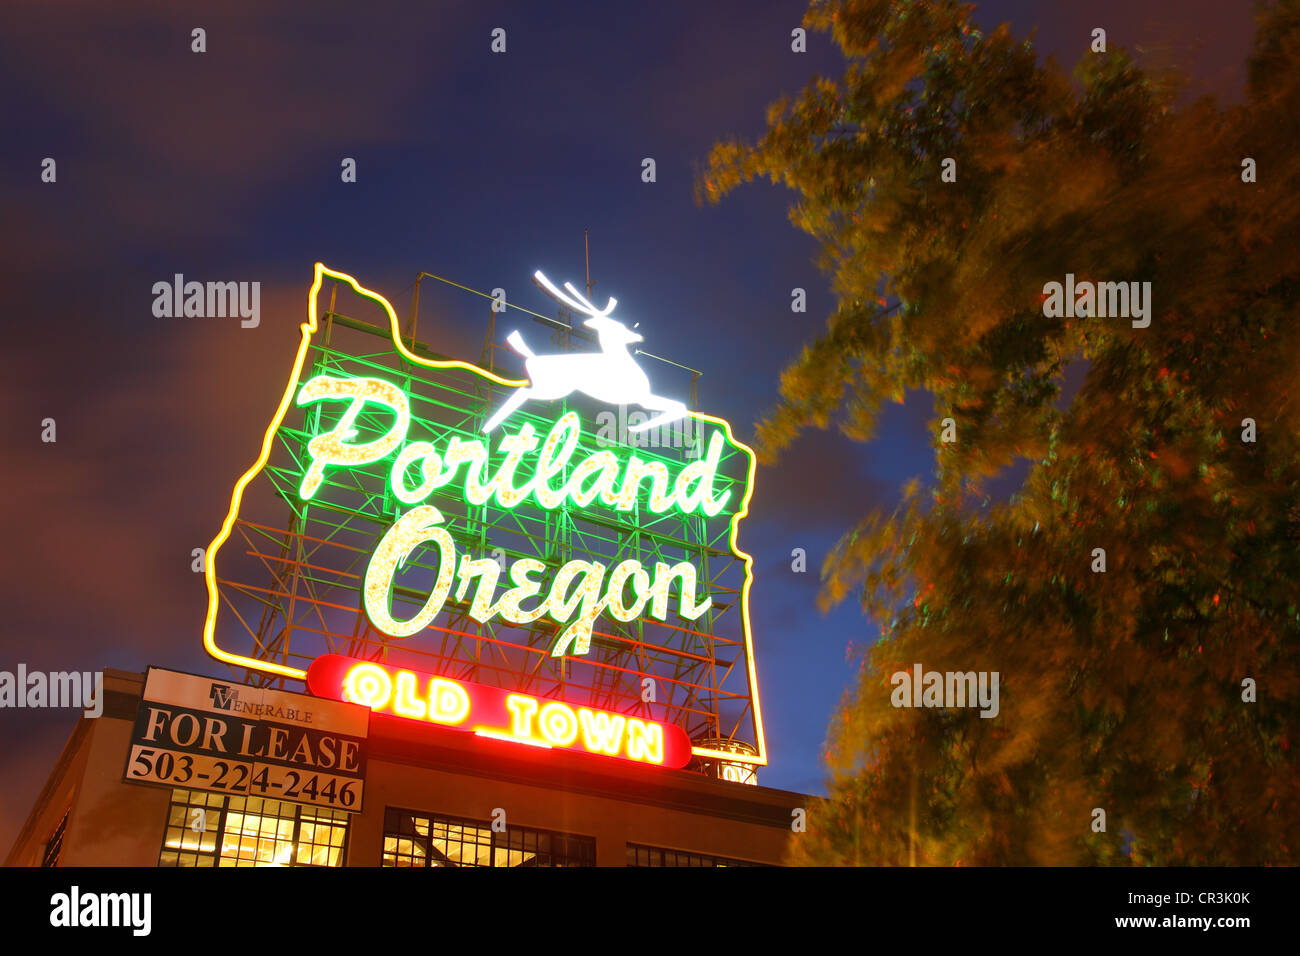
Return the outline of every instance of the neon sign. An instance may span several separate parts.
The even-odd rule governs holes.
[[[516,486],[515,477],[524,456],[540,444],[530,423],[500,441],[499,449],[505,456],[490,479],[486,475],[490,452],[482,441],[454,437],[441,452],[428,442],[412,442],[395,455],[410,426],[409,400],[401,389],[383,379],[318,376],[305,383],[297,395],[298,406],[331,400],[349,403],[335,425],[308,441],[309,462],[298,493],[309,501],[321,487],[327,468],[356,468],[394,457],[389,486],[397,500],[414,507],[395,522],[378,544],[364,577],[364,605],[371,623],[388,635],[403,639],[421,631],[442,611],[456,578],[456,600],[465,601],[471,580],[478,581],[469,615],[483,624],[497,616],[513,624],[527,624],[545,615],[567,626],[554,643],[551,656],[588,653],[593,623],[603,611],[626,623],[646,612],[665,621],[673,581],[679,581],[678,614],[694,622],[712,605],[711,597],[697,598],[696,569],[688,562],[656,563],[653,579],[637,559],[622,561],[610,574],[601,562],[574,560],[561,565],[544,599],[526,611],[521,604],[538,596],[542,585],[531,577],[546,570],[544,561],[522,559],[511,568],[512,587],[497,602],[492,600],[502,568],[498,561],[459,556],[438,508],[420,503],[455,480],[464,463],[461,493],[467,502],[479,506],[493,497],[500,507],[512,509],[530,497],[543,509],[554,510],[567,499],[582,508],[596,501],[623,512],[636,505],[644,478],[651,479],[646,507],[655,514],[675,507],[684,513],[718,514],[732,493],[713,491],[724,436],[714,430],[706,456],[685,466],[670,485],[669,469],[661,462],[644,462],[635,454],[623,463],[609,450],[595,453],[575,464],[571,461],[582,429],[577,414],[569,411],[556,422],[543,442],[530,478]],[[391,614],[390,595],[394,576],[417,547],[434,542],[440,555],[439,573],[425,603],[413,617],[400,621]],[[357,418],[369,403],[392,417],[391,427],[379,438],[353,444]],[[410,467],[420,465],[421,483],[413,488],[406,482]],[[552,487],[553,476],[568,474],[559,488]],[[634,593],[630,603],[625,597],[629,582]]]
[[[618,301],[610,297],[604,310],[598,310],[569,283],[565,283],[566,294],[554,286],[539,269],[533,276],[555,299],[573,311],[590,316],[582,324],[596,332],[601,352],[536,356],[516,330],[507,338],[514,350],[524,357],[529,380],[526,386],[518,388],[483,427],[485,433],[490,432],[528,399],[556,400],[578,390],[608,404],[620,406],[635,404],[662,413],[634,427],[634,431],[644,431],[681,418],[687,414],[686,406],[680,402],[655,395],[651,390],[648,377],[627,350],[627,346],[643,340],[642,336],[609,316]]]
[[[308,688],[317,696],[366,705],[375,713],[539,748],[572,750],[670,768],[684,767],[692,755],[690,740],[677,725],[622,714],[438,676],[403,668],[336,655],[323,655],[314,660],[307,671]]]
[[[576,690],[637,700],[647,674],[659,681],[658,706],[701,738],[726,738],[751,720],[756,755],[695,746],[695,757],[767,763],[749,614],[753,560],[736,542],[753,490],[756,457],[723,419],[683,408],[640,387],[644,374],[631,358],[602,380],[590,358],[608,364],[639,335],[588,302],[568,285],[570,302],[602,340],[600,353],[534,356],[516,333],[508,340],[524,358],[528,379],[511,379],[472,363],[440,357],[403,339],[392,304],[351,277],[317,263],[298,350],[256,458],[235,484],[227,513],[203,563],[208,599],[203,646],[217,661],[279,677],[306,681],[310,663],[350,641],[359,658],[404,640],[412,652],[454,661],[461,647],[491,649],[504,687],[514,674]],[[688,455],[648,451],[596,435],[590,408],[560,402],[573,392],[645,407],[653,416],[628,430],[639,433],[668,418],[684,417],[699,431]],[[349,291],[381,308],[385,321],[378,327],[335,309],[334,296]],[[255,481],[262,502],[268,490],[290,506],[288,523],[264,518],[244,501]],[[583,360],[553,399],[541,393],[551,371],[531,363],[551,359]],[[354,350],[340,342],[359,333],[380,337]],[[738,634],[719,631],[716,620],[739,618]],[[481,722],[484,737],[509,724]],[[531,743],[548,743],[536,723]]]
[[[571,560],[560,567],[545,597],[533,609],[523,609],[522,602],[538,597],[542,584],[530,576],[541,574],[548,567],[542,560],[522,558],[510,567],[512,586],[496,602],[492,600],[502,568],[495,559],[458,558],[452,537],[441,525],[444,518],[437,508],[423,505],[400,518],[381,541],[364,575],[364,604],[370,621],[380,630],[394,637],[408,637],[426,628],[441,611],[451,591],[453,577],[458,581],[456,599],[464,602],[471,581],[478,580],[468,615],[483,624],[497,616],[513,624],[531,623],[544,615],[566,626],[553,645],[551,656],[562,656],[571,649],[576,656],[588,653],[594,621],[604,611],[622,621],[631,621],[646,611],[661,621],[666,619],[672,582],[680,581],[678,608],[681,617],[696,621],[712,604],[711,596],[696,603],[696,570],[687,562],[656,564],[653,582],[639,560],[629,559],[617,565],[602,588],[607,567],[598,561]],[[390,594],[397,570],[416,547],[428,541],[435,542],[440,558],[438,578],[419,612],[403,622],[391,616]],[[630,604],[625,601],[629,581],[635,594]]]
[[[721,431],[713,431],[706,456],[684,467],[673,481],[665,464],[632,456],[623,463],[608,449],[572,462],[582,431],[578,414],[569,411],[557,420],[545,439],[532,476],[517,487],[513,479],[525,456],[540,444],[532,425],[526,422],[516,434],[503,437],[498,448],[506,455],[490,479],[486,477],[490,451],[484,442],[455,436],[441,453],[429,442],[407,443],[395,457],[389,479],[392,492],[405,505],[416,505],[455,480],[462,464],[466,466],[460,490],[467,503],[481,505],[492,499],[502,508],[514,508],[530,497],[542,508],[553,511],[567,500],[583,508],[596,501],[620,511],[629,511],[639,502],[642,485],[648,477],[651,487],[644,503],[656,515],[674,507],[686,514],[717,515],[729,501],[731,491],[715,494],[713,488],[724,437]],[[328,400],[349,402],[348,407],[333,428],[312,438],[308,445],[311,461],[298,491],[304,500],[312,498],[321,486],[327,467],[359,467],[386,459],[404,443],[410,424],[409,400],[401,389],[383,379],[320,376],[304,383],[295,402],[301,407]],[[369,442],[353,444],[346,439],[356,433],[355,420],[368,403],[393,414],[393,424],[385,435]],[[419,464],[420,481],[412,488],[409,472]],[[555,489],[551,480],[572,468],[572,473]]]

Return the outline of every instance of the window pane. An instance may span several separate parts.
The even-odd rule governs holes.
[[[682,866],[705,867],[744,867],[767,866],[762,864],[728,858],[705,855],[644,846],[628,843],[627,848],[628,866],[658,866],[665,867]]]
[[[385,840],[382,864],[386,866],[465,866],[494,867],[595,865],[595,838],[509,825],[504,832],[493,832],[490,822],[467,820],[385,808]],[[427,846],[427,853],[420,855],[421,848]]]
[[[338,811],[320,810],[283,801],[206,794],[176,789],[172,794],[159,866],[338,866],[343,864],[349,815]]]

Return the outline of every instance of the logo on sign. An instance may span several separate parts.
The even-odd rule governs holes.
[[[216,683],[214,682],[211,686],[209,695],[215,707],[224,710],[230,710],[233,701],[238,700],[238,692],[229,685]]]

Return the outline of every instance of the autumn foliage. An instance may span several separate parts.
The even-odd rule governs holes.
[[[771,461],[806,427],[837,427],[854,440],[870,441],[883,404],[920,389],[934,398],[935,475],[908,488],[896,512],[867,514],[824,562],[824,603],[856,597],[882,630],[828,735],[829,798],[813,808],[807,833],[791,839],[791,862],[827,864],[1294,864],[1300,861],[1300,406],[1300,1],[1282,0],[1261,12],[1243,105],[1180,101],[1177,77],[1144,74],[1114,43],[1105,54],[1085,52],[1072,76],[1004,28],[981,32],[968,5],[939,0],[814,2],[804,26],[827,33],[845,54],[844,72],[773,106],[761,141],[715,145],[698,192],[713,203],[747,181],[766,178],[793,191],[790,221],[817,238],[839,307],[781,377],[781,403],[759,424],[760,451]],[[918,662],[936,671],[999,671],[1002,703],[996,720],[974,710],[893,708],[889,676]],[[1065,277],[1153,283],[1153,322],[1143,330],[1122,319],[1044,317],[1043,285]],[[1032,463],[1025,484],[1009,501],[988,505],[987,482],[1021,458]],[[1064,368],[1074,361],[1087,369],[1083,386],[1067,401],[1060,392]],[[941,419],[954,419],[957,441],[939,442]],[[941,181],[943,159],[955,159],[956,182]],[[1255,160],[1257,182],[1242,182],[1244,158]],[[1106,550],[1106,572],[1094,572],[1094,548]],[[1256,701],[1243,700],[1244,679],[1257,682]],[[1093,828],[1094,808],[1106,810],[1106,831]],[[1255,421],[1256,441],[1243,441],[1244,419]]]

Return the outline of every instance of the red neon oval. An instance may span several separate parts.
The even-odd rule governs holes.
[[[553,748],[649,766],[676,768],[684,767],[692,757],[691,742],[685,732],[676,724],[619,714],[611,711],[449,678],[427,672],[327,653],[313,660],[307,671],[307,686],[314,695],[330,699],[345,700],[344,684],[347,674],[358,665],[370,665],[385,671],[395,686],[397,674],[403,672],[415,675],[417,687],[427,688],[431,679],[448,681],[463,688],[470,701],[470,713],[461,723],[449,724],[397,713],[390,704],[372,711],[416,723],[462,732],[497,731],[483,735],[523,745],[545,743],[537,734],[530,739],[522,739],[512,733],[514,723],[508,701],[511,696],[530,699],[537,702],[537,713],[549,703],[560,703],[572,711],[580,725],[573,744]],[[624,718],[620,737],[619,752],[615,754],[587,747],[587,736],[580,713],[583,709],[590,712],[590,726],[597,726],[599,715]],[[645,729],[638,732],[638,739],[644,739],[656,726],[662,735],[662,760],[635,759],[627,755],[631,725],[628,721],[639,721]]]

